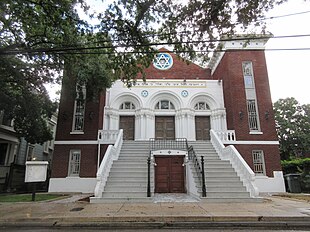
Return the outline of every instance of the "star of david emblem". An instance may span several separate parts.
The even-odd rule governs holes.
[[[166,70],[172,67],[173,63],[173,61],[172,56],[168,53],[160,53],[156,55],[153,63],[154,67],[161,70]]]

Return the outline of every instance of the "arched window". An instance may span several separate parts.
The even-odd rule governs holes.
[[[172,102],[171,102],[167,100],[163,100],[159,101],[155,106],[155,109],[157,109],[170,110],[175,109],[175,108]]]
[[[131,102],[124,102],[120,105],[119,109],[122,110],[134,110],[135,109],[135,105]]]
[[[205,102],[198,102],[194,107],[195,110],[210,110],[210,109],[209,105]]]

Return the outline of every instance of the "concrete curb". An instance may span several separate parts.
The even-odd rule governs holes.
[[[0,228],[14,228],[18,227],[25,228],[76,228],[74,227],[83,228],[99,228],[103,229],[112,228],[120,228],[137,229],[152,228],[156,229],[161,228],[195,228],[199,229],[206,228],[258,228],[297,229],[310,229],[310,222],[308,217],[221,217],[223,216],[215,217],[211,216],[201,217],[174,216],[166,217],[155,216],[153,217],[147,216],[145,217],[107,217],[87,218],[83,217],[63,218],[38,218],[11,220],[6,220],[0,221]]]

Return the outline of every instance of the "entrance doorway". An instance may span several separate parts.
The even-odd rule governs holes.
[[[183,165],[184,161],[184,156],[155,156],[155,163],[157,164],[155,167],[155,193],[185,193],[184,178],[185,173],[185,169]]]
[[[195,118],[196,136],[196,140],[210,140],[210,117],[208,116],[196,116]]]
[[[174,140],[175,138],[175,120],[174,116],[156,116],[155,119],[155,138],[158,139],[163,139]]]
[[[135,117],[133,116],[120,116],[119,127],[121,129],[123,129],[123,139],[126,140],[134,140],[135,124]]]

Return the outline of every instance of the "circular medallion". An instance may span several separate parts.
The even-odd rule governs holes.
[[[141,96],[146,97],[148,96],[148,91],[147,90],[144,90],[141,92]]]
[[[160,70],[167,70],[171,68],[173,64],[173,60],[172,56],[168,53],[158,53],[155,57],[153,63],[154,67]]]
[[[188,95],[188,91],[187,90],[183,90],[181,93],[181,94],[183,97],[187,97]]]

